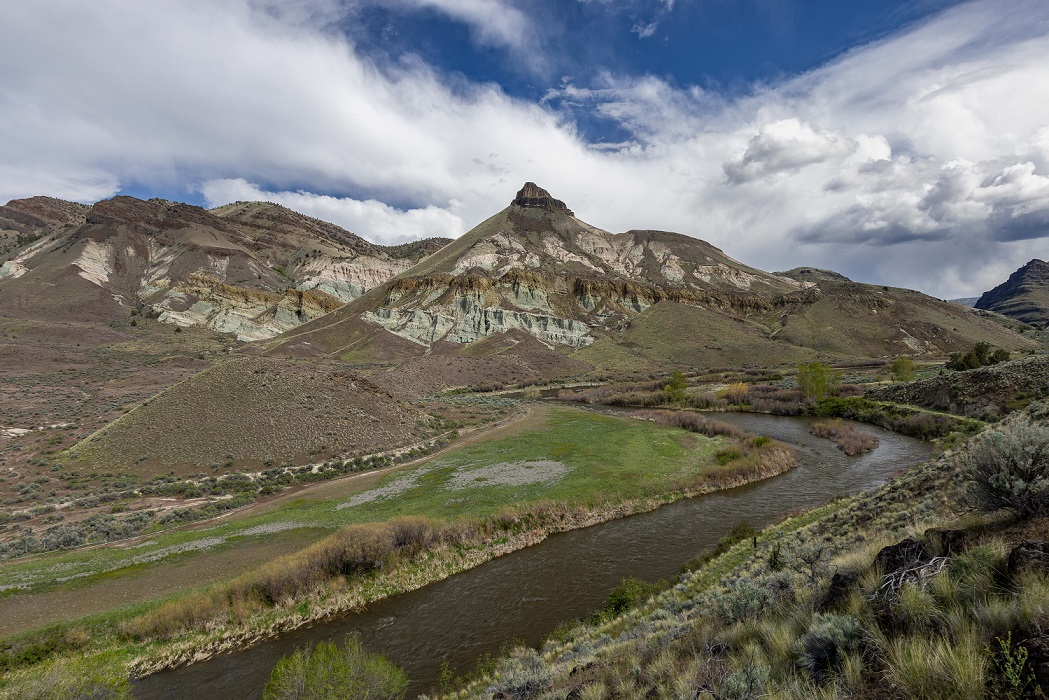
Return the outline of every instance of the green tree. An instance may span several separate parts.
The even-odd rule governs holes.
[[[968,351],[964,353],[958,352],[952,353],[946,367],[957,371],[979,368],[983,366],[995,364],[1010,360],[1010,353],[1003,349],[999,348],[992,351],[990,344],[983,342],[979,342]]]
[[[915,375],[915,365],[912,359],[908,356],[901,356],[893,361],[890,366],[893,381],[910,381],[914,379]]]
[[[319,643],[314,649],[300,648],[280,660],[274,668],[263,692],[263,700],[395,700],[401,700],[406,694],[409,679],[401,669],[381,655],[368,653],[363,647],[357,637],[350,635],[346,639],[341,649],[332,641]]]
[[[686,397],[686,390],[687,386],[686,379],[683,373],[679,371],[674,371],[671,376],[670,380],[664,387],[664,397],[668,403],[683,403]]]
[[[797,380],[800,388],[807,399],[815,401],[819,401],[826,397],[840,381],[840,376],[838,372],[828,365],[818,362],[814,362],[807,364],[803,364],[798,367]]]

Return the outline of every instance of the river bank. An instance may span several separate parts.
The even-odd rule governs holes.
[[[744,519],[759,527],[774,523],[796,511],[820,507],[836,496],[872,488],[900,469],[923,462],[933,450],[930,445],[878,430],[879,448],[858,457],[848,457],[827,440],[811,435],[809,420],[755,415],[734,414],[720,417],[754,433],[762,433],[791,444],[798,452],[799,466],[782,475],[751,484],[669,504],[652,511],[582,529],[552,534],[538,544],[493,560],[416,591],[369,604],[364,611],[337,616],[270,639],[245,650],[220,655],[209,660],[156,674],[136,684],[135,695],[143,700],[175,700],[195,688],[232,700],[257,699],[273,663],[296,648],[356,633],[368,649],[384,654],[407,671],[412,682],[409,694],[433,692],[445,662],[456,675],[472,670],[477,659],[517,640],[537,645],[562,623],[603,607],[607,593],[625,577],[676,578],[684,562],[713,549],[728,530]]]
[[[194,631],[164,631],[156,638],[130,623],[161,611],[200,608],[200,601],[222,598],[222,586],[147,608],[108,614],[81,624],[69,623],[50,629],[47,638],[63,637],[60,643],[45,643],[26,634],[12,643],[22,650],[47,646],[59,657],[65,651],[86,655],[101,654],[140,675],[209,656],[388,596],[410,590],[470,568],[502,554],[532,545],[551,534],[649,510],[677,499],[778,474],[791,466],[781,447],[774,444],[755,449],[755,455],[779,455],[763,463],[717,465],[713,454],[726,445],[725,439],[711,439],[637,421],[626,421],[558,407],[554,410],[561,433],[547,425],[524,439],[513,437],[480,446],[462,459],[477,460],[477,450],[490,449],[513,456],[511,447],[525,451],[538,434],[557,443],[544,449],[560,449],[564,464],[602,463],[602,473],[592,475],[582,466],[572,467],[582,476],[599,481],[574,482],[567,478],[559,484],[534,487],[548,496],[539,506],[497,509],[482,537],[440,546],[415,559],[384,562],[382,572],[347,584],[341,575],[331,583],[289,600],[269,601],[273,607],[256,609],[248,598],[228,599],[224,615],[204,622],[193,617]],[[601,493],[595,486],[602,483],[616,490],[629,489],[644,496],[611,500],[592,497],[574,505],[562,498],[565,493]],[[387,512],[391,505],[379,500],[349,510],[311,505],[330,515],[346,513],[363,522]],[[432,482],[418,485],[420,494],[433,492],[432,478],[450,479],[456,470],[442,462],[434,472],[423,476]],[[660,467],[658,484],[650,472],[638,473],[637,463]],[[569,450],[564,440],[567,434],[577,435],[578,445]],[[445,513],[464,510],[463,503],[445,505]],[[421,510],[441,510],[425,499],[418,504]],[[474,511],[492,510],[489,502],[478,502]],[[625,484],[623,476],[634,472],[635,484]],[[532,487],[509,487],[508,496]],[[245,576],[225,586],[246,584]],[[621,456],[617,459],[609,460],[609,449]],[[117,662],[108,652],[119,649]],[[282,559],[269,568],[280,568]],[[692,481],[680,478],[691,473]]]

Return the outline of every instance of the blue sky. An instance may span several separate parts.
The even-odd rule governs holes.
[[[547,31],[540,41],[544,61],[528,61],[501,46],[474,40],[469,26],[434,7],[370,6],[339,27],[357,41],[360,48],[388,63],[413,54],[444,71],[461,73],[470,81],[495,81],[510,95],[538,101],[565,76],[577,81],[590,81],[601,71],[633,75],[655,74],[682,86],[693,85],[731,95],[749,92],[755,82],[776,82],[819,66],[845,51],[872,41],[959,2],[950,0],[855,2],[828,0],[727,0],[666,2],[661,0],[607,1],[532,0],[514,5],[536,17]]]
[[[836,2],[821,0],[296,0],[169,0],[164,3],[45,0],[6,8],[0,43],[0,200],[43,194],[90,202],[119,193],[170,198],[213,206],[237,199],[269,199],[343,226],[371,240],[390,243],[431,235],[457,236],[507,204],[523,181],[534,180],[568,203],[583,220],[606,229],[661,228],[704,238],[744,262],[772,271],[805,264],[831,268],[863,281],[914,287],[941,297],[972,295],[994,286],[1031,257],[1045,258],[1049,221],[1049,3],[1039,0]]]

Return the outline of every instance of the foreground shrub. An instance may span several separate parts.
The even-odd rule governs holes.
[[[553,673],[536,650],[529,648],[519,648],[511,655],[501,660],[496,669],[495,675],[496,683],[487,690],[492,696],[501,696],[518,700],[535,697],[550,687],[553,681]]]
[[[863,633],[861,621],[852,615],[817,614],[812,623],[800,640],[801,651],[800,658],[801,666],[810,672],[817,681],[822,681],[827,673],[837,668],[848,654],[859,651]]]
[[[611,590],[602,612],[595,616],[595,621],[600,621],[601,618],[610,619],[622,613],[632,609],[645,602],[652,596],[670,587],[670,582],[665,580],[649,583],[631,576],[622,579],[620,584]]]
[[[274,668],[264,690],[263,700],[334,700],[346,698],[361,700],[398,700],[405,697],[409,679],[401,669],[381,655],[368,653],[356,637],[348,635],[341,650],[333,641],[322,642],[313,649],[297,649],[292,655],[282,658]]]
[[[60,658],[44,665],[14,674],[8,678],[9,684],[5,687],[3,697],[17,698],[21,700],[132,700],[131,685],[126,673],[106,656],[77,659]]]
[[[986,433],[972,443],[964,456],[966,474],[970,482],[970,496],[974,504],[986,510],[1006,509],[1021,518],[1049,515],[1049,427],[1022,421],[1007,427]]]

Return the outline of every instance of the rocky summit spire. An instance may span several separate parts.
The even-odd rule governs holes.
[[[551,196],[549,192],[532,182],[526,182],[511,204],[524,207],[535,208],[541,208],[553,211],[559,211],[574,217],[573,211],[569,210],[563,201],[555,199]]]

